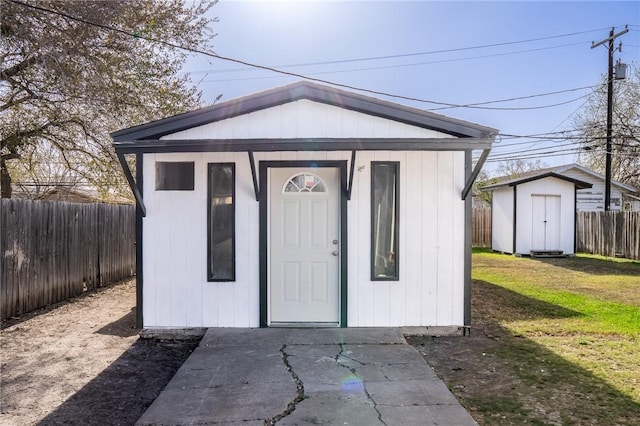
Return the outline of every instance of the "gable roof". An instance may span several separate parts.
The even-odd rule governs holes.
[[[483,190],[491,190],[503,187],[512,186],[510,187],[537,180],[551,177],[573,183],[578,189],[592,188],[592,184],[588,182],[576,179],[557,173],[550,171],[545,171],[545,172],[529,176],[520,176],[516,178],[493,184],[482,187]]]
[[[351,92],[307,81],[301,81],[242,97],[174,116],[114,132],[110,135],[115,143],[157,139],[169,134],[218,121],[304,99],[327,104],[419,127],[443,132],[461,138],[493,138],[498,133],[496,129],[414,108]]]
[[[577,169],[600,180],[605,181],[605,176],[590,169],[584,166],[575,163],[569,164],[554,167],[553,170],[558,173],[563,173],[567,172],[572,169]],[[627,191],[636,192],[636,188],[616,180],[611,179],[611,184]]]
[[[494,179],[494,183],[480,188],[482,190],[508,185],[514,181],[517,181],[551,173],[563,175],[573,169],[579,170],[604,182],[606,177],[586,167],[575,163],[574,163],[551,167],[525,172],[515,177],[509,176],[502,176]],[[611,184],[626,191],[635,192],[636,188],[618,181],[612,179]],[[592,186],[591,184],[588,188]]]
[[[253,152],[300,151],[352,151],[352,157],[349,189],[352,183],[356,151],[381,150],[406,151],[469,151],[482,148],[482,153],[466,180],[461,196],[465,200],[489,153],[498,130],[489,127],[362,95],[307,81],[301,81],[163,119],[132,127],[111,133],[114,148],[143,216],[147,213],[139,190],[124,155],[128,154],[194,152],[248,152],[257,200],[259,196]],[[295,137],[291,138],[235,138],[229,139],[200,137],[188,139],[162,138],[182,131],[294,102],[300,100],[307,100],[331,106],[445,134],[439,137],[399,138],[372,137],[336,138]]]

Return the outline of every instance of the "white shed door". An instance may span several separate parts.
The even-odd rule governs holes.
[[[532,242],[531,249],[535,251],[538,250],[560,250],[560,232],[561,210],[561,197],[557,195],[532,195]]]
[[[340,189],[339,168],[269,168],[270,203],[269,212],[269,320],[270,325],[298,324],[339,325],[340,255],[339,251],[340,219]]]

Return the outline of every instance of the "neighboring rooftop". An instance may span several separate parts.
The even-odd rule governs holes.
[[[493,189],[499,187],[512,185],[542,178],[548,175],[561,175],[565,176],[569,170],[576,169],[597,179],[605,180],[605,176],[602,175],[584,166],[574,163],[534,170],[515,175],[503,176],[492,179],[493,183],[479,188],[482,190]],[[612,179],[612,185],[623,191],[631,193],[635,193],[638,189],[634,187]]]

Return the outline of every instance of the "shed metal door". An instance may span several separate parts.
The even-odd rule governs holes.
[[[560,240],[561,209],[561,197],[558,195],[532,195],[532,239],[531,250],[538,251],[560,250],[561,245]]]
[[[338,168],[287,168],[269,168],[270,189],[269,226],[269,321],[270,325],[306,323],[320,325],[339,325],[340,308],[340,255],[339,251],[340,221],[340,181]]]

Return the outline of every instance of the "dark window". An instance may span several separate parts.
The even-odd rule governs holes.
[[[372,280],[399,280],[398,255],[398,216],[399,210],[398,205],[399,185],[398,178],[399,162],[371,162],[371,171],[372,205],[371,203],[372,235],[371,243],[372,247]]]
[[[156,162],[156,190],[194,190],[194,162]]]
[[[235,281],[235,164],[231,163],[208,164],[208,281]]]

